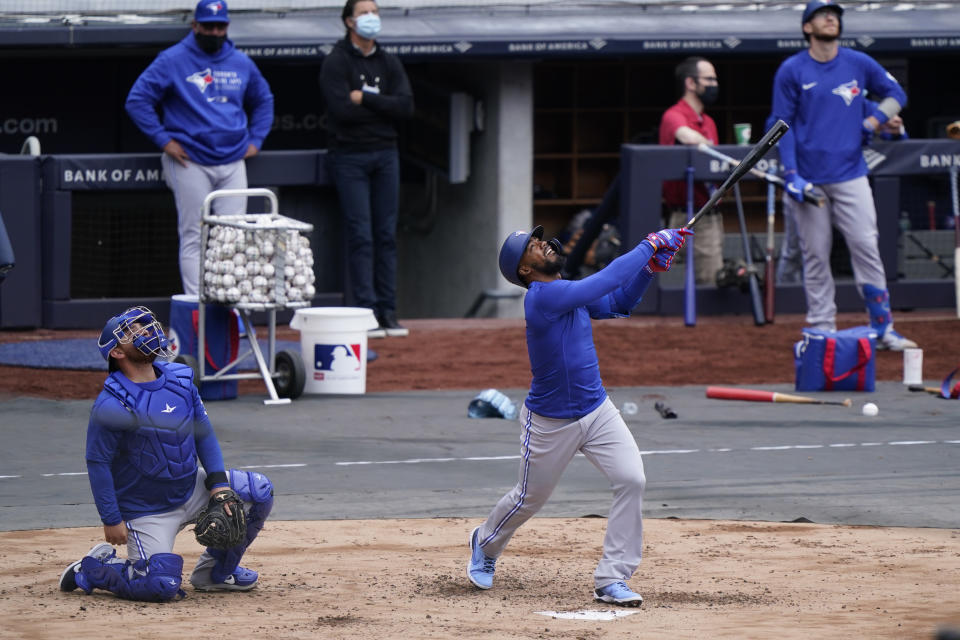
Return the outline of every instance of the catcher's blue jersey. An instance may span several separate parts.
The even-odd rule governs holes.
[[[159,378],[147,383],[133,383],[120,372],[113,372],[107,379],[92,409],[87,434],[86,457],[89,477],[95,501],[102,520],[107,526],[142,516],[166,512],[186,502],[192,494],[196,480],[198,456],[207,473],[225,470],[219,445],[197,390],[192,381],[192,369],[183,365],[157,362],[153,364]]]
[[[815,61],[806,49],[784,60],[775,76],[773,95],[773,119],[783,119],[791,128],[779,143],[781,162],[786,170],[795,169],[801,177],[816,184],[826,184],[847,181],[866,175],[867,168],[862,156],[862,139],[861,124],[864,119],[864,103],[866,91],[875,100],[891,97],[904,107],[908,98],[895,79],[867,54],[839,46],[838,56],[826,63]],[[878,115],[881,122],[887,118],[874,108],[865,115]]]
[[[598,360],[592,336],[591,318],[627,317],[640,300],[652,279],[652,273],[646,267],[654,252],[649,242],[641,242],[636,248],[611,262],[605,269],[579,281],[532,282],[524,301],[527,343],[533,378],[525,405],[532,411],[548,418],[580,418],[597,408],[607,398],[599,373]]]

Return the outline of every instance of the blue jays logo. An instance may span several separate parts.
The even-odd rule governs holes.
[[[859,89],[857,80],[853,80],[842,84],[832,90],[832,93],[841,97],[847,106],[850,106],[854,99],[861,94],[861,90]]]
[[[187,77],[186,80],[198,88],[203,94],[210,85],[214,82],[210,68],[196,72]]]
[[[341,372],[353,372],[361,370],[361,362],[360,358],[361,350],[359,342],[358,344],[316,344],[314,351],[314,368],[318,371]]]
[[[212,2],[204,6],[204,9],[208,11],[215,16],[219,14],[224,8],[223,3],[218,1],[216,2]]]

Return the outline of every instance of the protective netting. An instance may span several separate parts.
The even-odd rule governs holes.
[[[94,298],[127,298],[168,297],[182,290],[178,262],[178,240],[176,211],[170,191],[128,193],[116,192],[77,192],[73,194],[73,203],[70,265],[70,295],[71,299]]]

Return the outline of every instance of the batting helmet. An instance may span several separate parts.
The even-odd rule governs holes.
[[[842,7],[830,0],[810,0],[807,4],[803,12],[801,26],[812,20],[814,14],[818,11],[825,8],[834,11],[837,15],[838,20],[840,24],[840,31],[842,34],[842,15],[844,11]]]
[[[112,349],[120,344],[132,343],[143,355],[169,356],[169,342],[165,335],[161,326],[152,311],[142,306],[130,308],[108,320],[102,331],[98,342],[98,346],[102,356],[109,362],[110,358],[109,354]],[[140,324],[140,328],[135,330],[130,326],[136,323]]]
[[[544,228],[538,225],[528,233],[520,230],[511,233],[504,242],[499,253],[499,267],[502,274],[509,282],[519,286],[527,286],[519,279],[518,270],[521,259],[529,243],[532,238],[542,239]]]

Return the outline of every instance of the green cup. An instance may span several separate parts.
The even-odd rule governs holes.
[[[737,145],[745,146],[750,145],[750,141],[752,130],[751,123],[734,123],[734,129],[735,139]]]

